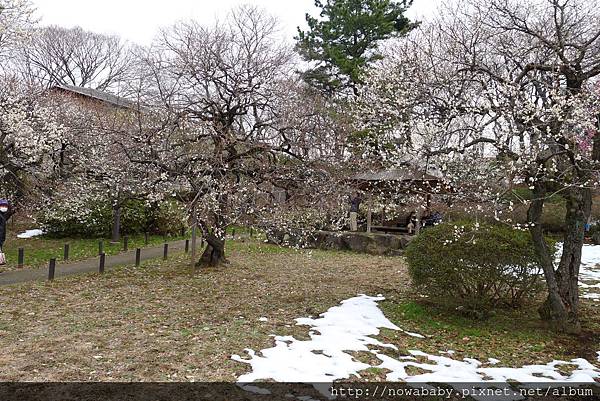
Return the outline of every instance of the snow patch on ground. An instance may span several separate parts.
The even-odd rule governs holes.
[[[368,369],[370,365],[357,361],[347,352],[352,351],[363,351],[370,352],[368,345],[396,349],[394,345],[384,344],[371,336],[377,336],[382,328],[401,330],[386,318],[378,307],[376,302],[385,299],[381,297],[371,297],[363,295],[343,301],[339,306],[331,308],[317,318],[296,318],[297,325],[311,325],[310,340],[298,340],[291,336],[274,336],[275,346],[261,351],[262,356],[256,355],[255,350],[245,349],[251,359],[244,359],[238,355],[232,355],[233,360],[249,364],[252,368],[252,372],[239,377],[239,382],[249,382],[265,379],[270,379],[280,382],[330,382],[335,379],[348,378],[361,370]]]
[[[569,362],[563,361],[553,361],[543,365],[528,365],[518,368],[496,367],[484,367],[480,361],[470,358],[465,358],[461,361],[442,356],[430,355],[420,351],[410,350],[410,354],[415,357],[421,357],[422,362],[418,362],[416,358],[412,360],[400,360],[384,355],[376,355],[383,362],[377,367],[390,369],[392,372],[387,375],[387,380],[426,383],[454,383],[475,382],[479,383],[516,381],[521,383],[534,382],[550,382],[555,381],[566,382],[593,383],[595,378],[600,377],[600,369],[590,363],[586,360],[581,358],[573,359]],[[576,367],[570,375],[561,374],[557,367],[562,365],[571,365]],[[404,370],[408,365],[428,371],[427,373],[411,375]]]
[[[22,233],[17,235],[17,238],[24,239],[31,238],[37,236],[43,235],[44,234],[43,230],[39,229],[32,229],[30,230],[26,230],[26,231]]]
[[[593,280],[594,281],[600,281],[600,245],[589,245],[585,244],[582,249],[582,258],[580,272],[580,280],[583,281]]]
[[[260,356],[253,349],[245,349],[250,358],[246,359],[238,355],[232,355],[233,360],[251,365],[252,371],[239,377],[238,382],[245,383],[260,380],[272,380],[280,382],[328,383],[338,379],[347,379],[353,376],[360,377],[359,372],[370,367],[390,369],[386,380],[425,383],[447,383],[459,390],[462,383],[469,382],[485,383],[514,381],[521,382],[565,382],[592,383],[600,377],[600,369],[584,359],[579,358],[568,361],[553,361],[543,365],[527,365],[519,368],[499,367],[500,360],[492,358],[483,363],[470,357],[459,360],[447,356],[431,355],[418,350],[410,350],[408,355],[385,355],[380,352],[381,348],[397,351],[395,345],[383,343],[374,338],[384,328],[406,332],[389,321],[378,307],[377,302],[385,298],[362,295],[346,300],[316,318],[304,318],[296,319],[298,325],[310,326],[310,340],[298,340],[291,336],[275,336],[275,346],[260,351]],[[372,353],[381,363],[372,365],[357,361],[349,354],[353,351],[362,351]],[[574,367],[569,374],[560,373],[559,367],[563,365],[570,365]],[[405,369],[412,366],[426,373],[410,374]],[[439,351],[451,356],[451,351]],[[600,351],[597,358],[600,362]]]
[[[596,302],[600,302],[600,245],[584,245],[582,249],[582,259],[580,269],[580,273],[579,282],[581,290],[581,297],[585,299],[590,299]]]
[[[580,268],[579,283],[581,290],[581,297],[583,298],[595,300],[600,300],[600,245],[584,244],[582,248],[582,256]],[[560,258],[562,251],[562,243],[557,243],[556,263],[560,262]]]

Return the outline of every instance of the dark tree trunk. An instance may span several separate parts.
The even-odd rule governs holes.
[[[196,205],[194,201],[191,208],[192,212],[191,227],[192,227],[191,240],[191,263],[193,267],[196,260],[197,238],[198,226],[198,221],[196,211]]]
[[[218,266],[227,262],[224,251],[225,245],[225,240],[219,238],[213,234],[211,232],[204,237],[207,242],[207,246],[204,251],[198,263],[199,266]]]
[[[548,293],[547,299],[538,310],[541,318],[546,321],[558,331],[570,333],[579,333],[581,328],[578,316],[578,281],[584,233],[584,225],[591,208],[591,193],[590,189],[572,188],[567,199],[567,210],[565,218],[565,226],[566,230],[561,258],[558,268],[554,269],[553,255],[549,251],[544,239],[542,228],[540,222],[546,191],[544,183],[538,183],[535,187],[533,199],[528,212],[529,221],[535,224],[530,229],[536,253],[540,259],[546,281]]]
[[[121,207],[119,203],[116,203],[113,207],[113,219],[112,234],[111,241],[115,243],[120,241],[121,218]]]
[[[67,146],[65,143],[61,143],[61,148],[59,152],[59,167],[58,165],[59,173],[59,177],[64,177],[67,175],[66,168],[66,150]]]
[[[569,322],[576,327],[576,331],[580,331],[578,315],[579,297],[579,291],[578,282],[585,231],[584,226],[591,212],[592,197],[590,188],[572,188],[569,193],[566,204],[567,212],[566,210],[565,225],[566,229],[561,259],[556,273],[559,289],[562,298],[567,307],[569,318]]]

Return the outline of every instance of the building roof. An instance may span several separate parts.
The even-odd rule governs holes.
[[[60,90],[69,92],[74,93],[78,95],[90,98],[118,107],[123,108],[137,109],[137,105],[132,101],[106,92],[95,89],[79,87],[70,85],[62,84],[58,84],[51,87],[50,89]]]

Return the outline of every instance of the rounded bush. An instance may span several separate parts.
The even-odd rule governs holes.
[[[105,200],[78,199],[71,202],[57,203],[41,211],[36,218],[50,237],[108,237],[111,233],[113,221],[113,211],[109,202]],[[151,205],[139,200],[129,200],[121,207],[121,234],[131,234],[147,232],[154,234],[171,234],[176,235],[186,227],[186,214],[185,209],[180,203],[170,200]]]
[[[36,217],[36,221],[40,224],[48,236],[60,238],[61,237],[100,237],[108,235],[110,233],[112,221],[112,210],[107,202],[103,202],[91,199],[78,199],[72,202],[53,204],[46,208],[41,210]]]
[[[149,212],[148,231],[160,234],[179,235],[182,229],[187,229],[187,212],[184,204],[174,200],[165,200],[160,203]]]
[[[528,232],[501,225],[475,223],[470,221],[462,221],[453,223],[445,223],[425,229],[411,241],[405,252],[411,278],[416,289],[434,299],[453,304],[478,316],[495,307],[504,306],[518,307],[526,298],[535,296],[542,289],[539,262],[535,254],[531,237]]]

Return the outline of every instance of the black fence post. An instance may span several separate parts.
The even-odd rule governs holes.
[[[235,239],[235,229],[236,228],[232,229],[232,239]]]
[[[126,234],[123,238],[123,249],[124,251],[128,251],[128,237]]]
[[[148,232],[146,232],[144,233],[145,237],[145,245],[148,245],[149,243]]]
[[[186,239],[185,242],[185,252],[186,254],[189,253],[189,241],[190,243],[189,239]]]
[[[105,259],[106,255],[105,253],[101,253],[100,255],[99,266],[99,273],[104,273],[105,269]]]
[[[63,255],[63,259],[64,261],[68,261],[69,257],[70,245],[68,244],[64,244]]]
[[[164,244],[163,255],[163,260],[167,260],[168,256],[168,243],[166,243]]]
[[[136,249],[135,260],[135,266],[138,267],[140,266],[141,258],[141,249],[139,248]]]
[[[97,254],[102,255],[104,252],[104,245],[103,241],[99,241],[98,245],[98,249],[99,253]]]
[[[24,248],[18,248],[18,268],[23,268],[24,264]]]
[[[56,262],[56,258],[51,258],[49,262],[48,279],[50,281],[54,279],[55,273]]]
[[[250,238],[254,237],[253,236],[253,227],[250,227],[249,232]]]

